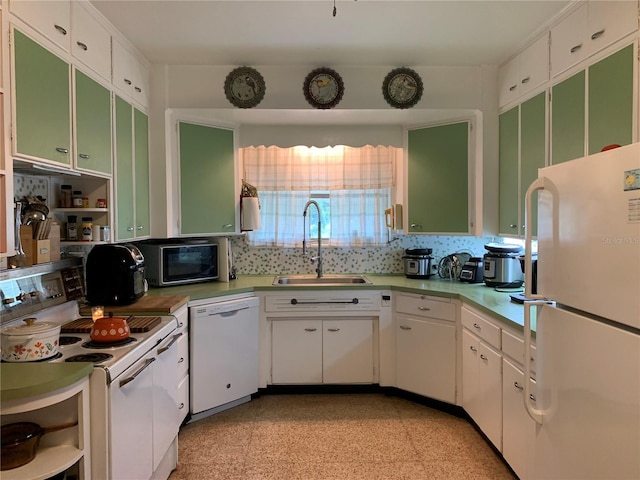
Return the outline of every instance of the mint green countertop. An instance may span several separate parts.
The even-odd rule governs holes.
[[[523,306],[510,301],[509,293],[498,292],[482,283],[478,284],[469,284],[453,280],[445,280],[434,277],[428,280],[410,279],[402,275],[382,275],[364,274],[374,283],[370,285],[338,286],[276,286],[272,285],[275,275],[241,275],[235,280],[228,282],[207,282],[173,287],[155,288],[149,291],[149,295],[184,295],[189,296],[190,302],[229,295],[262,291],[269,291],[274,292],[295,289],[387,289],[434,296],[438,296],[459,299],[490,315],[497,320],[522,331],[524,312]]]
[[[0,368],[0,401],[6,401],[22,399],[50,393],[73,384],[90,374],[93,369],[93,364],[88,362],[52,363],[26,363],[1,363]]]

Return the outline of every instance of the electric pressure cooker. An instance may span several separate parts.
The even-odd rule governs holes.
[[[432,250],[431,248],[420,248],[416,249],[406,249],[403,257],[404,267],[404,273],[407,278],[422,279],[427,279],[431,277],[432,263],[433,257],[431,256]]]
[[[523,255],[523,248],[517,245],[490,243],[485,245],[485,249],[489,252],[483,256],[483,275],[485,284],[490,287],[513,288],[518,288],[522,286],[524,282],[524,277],[520,263],[519,256]]]

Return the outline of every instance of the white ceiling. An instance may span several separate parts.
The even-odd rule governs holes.
[[[426,1],[378,0],[336,1],[337,15],[332,17],[333,0],[252,1],[242,0],[90,0],[153,64],[212,65],[407,66],[452,66],[502,63],[545,24],[572,2],[561,0],[506,0],[500,1],[464,0]]]

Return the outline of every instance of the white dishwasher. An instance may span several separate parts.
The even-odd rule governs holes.
[[[214,409],[211,413],[224,409],[224,405],[232,406],[250,400],[250,395],[258,391],[258,344],[259,320],[258,311],[259,299],[255,297],[248,297],[190,307],[190,363],[191,411],[192,415]]]

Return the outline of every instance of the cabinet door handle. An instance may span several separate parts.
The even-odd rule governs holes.
[[[510,224],[509,227],[512,228],[517,228],[517,224]]]
[[[185,406],[184,402],[182,402],[178,405],[178,409],[180,410],[184,408]]]
[[[82,50],[87,51],[88,49],[87,45],[85,43],[78,41],[77,40],[77,44]]]
[[[178,365],[179,364],[184,362],[184,357],[180,357],[178,361]]]
[[[305,331],[309,332],[313,332],[317,331],[317,328],[305,328]]]
[[[67,35],[67,30],[63,27],[60,25],[54,24],[55,29],[59,31],[62,35]]]
[[[165,346],[157,350],[157,355],[160,355],[165,352],[169,350],[171,347],[178,339],[180,337],[184,334],[181,333],[177,333],[179,334],[174,335],[171,341]]]
[[[413,223],[409,225],[411,226],[409,227],[414,228],[418,228],[422,229],[422,225],[420,224]]]
[[[411,330],[411,327],[403,325],[400,325],[400,328],[403,330]]]
[[[582,48],[582,43],[571,48],[570,51],[571,53],[575,53],[576,52]]]
[[[144,365],[138,370],[133,374],[131,376],[124,379],[119,382],[119,386],[122,387],[131,382],[135,380],[136,377],[152,363],[157,359],[154,357],[152,358],[146,359]]]
[[[531,401],[535,402],[536,400],[535,396],[534,394],[530,394],[529,397]]]
[[[143,92],[141,91],[143,90],[139,87],[138,86],[134,87],[135,91],[139,93]]]
[[[603,29],[599,31],[592,34],[591,37],[592,40],[595,40],[602,36],[605,32],[605,29]]]
[[[184,326],[184,322],[179,322],[178,324],[178,328],[182,328]]]
[[[509,92],[510,90],[511,92],[515,90],[517,87],[517,85],[513,85],[509,88]]]
[[[55,150],[60,153],[67,154],[68,154],[69,150],[67,148],[61,147],[56,147],[56,149]]]
[[[124,78],[124,80],[125,84],[130,85],[132,85],[132,81],[126,78]]]
[[[136,230],[140,230],[139,231],[144,229],[144,227],[140,225],[139,224],[136,228],[138,229]]]
[[[422,311],[430,311],[430,308],[429,307],[419,306],[418,309]]]
[[[488,359],[484,354],[480,354],[480,358],[485,361],[489,360]]]
[[[337,328],[328,328],[328,331],[331,332],[337,332],[341,329]]]
[[[129,227],[128,226],[127,231],[130,232],[134,231],[134,228],[133,227]]]
[[[530,81],[530,77],[527,77],[521,80],[522,85],[523,84],[525,84],[529,82]]]
[[[90,155],[88,154],[84,154],[80,153],[79,156],[82,159],[86,159],[84,160],[90,159]]]
[[[471,346],[469,347],[471,351],[475,353],[476,351],[477,353],[477,349],[473,346]]]
[[[230,228],[234,225],[230,223],[226,224],[223,224],[222,227],[225,228]]]
[[[474,323],[473,326],[475,328],[478,330],[482,329],[481,328],[477,323]]]
[[[519,384],[516,380],[514,383],[514,387],[520,391],[521,391],[525,388],[523,386],[519,385]]]

